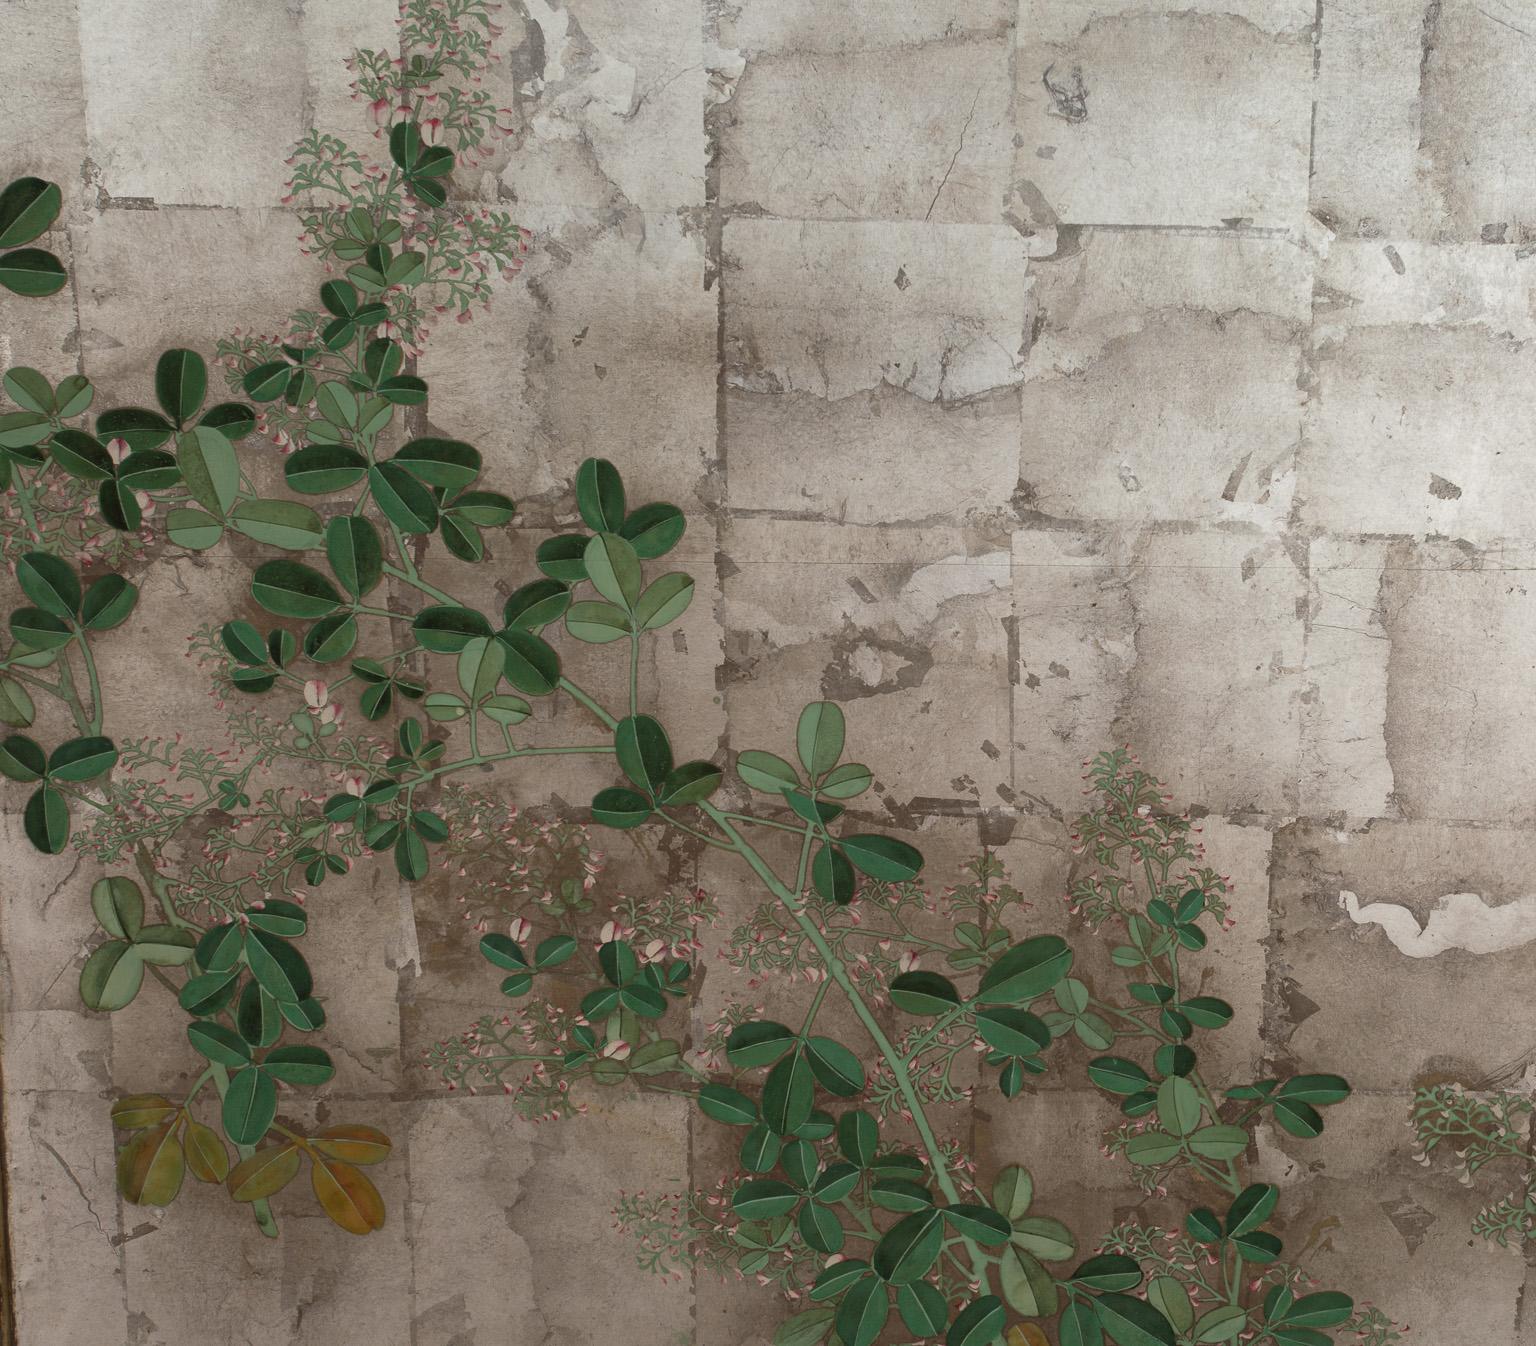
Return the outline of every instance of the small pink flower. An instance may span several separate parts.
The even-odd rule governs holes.
[[[430,118],[421,123],[420,129],[423,142],[430,146],[437,146],[443,141],[444,129],[442,120],[438,118]]]
[[[531,924],[526,918],[518,917],[511,921],[508,928],[510,937],[515,941],[522,941],[527,939],[533,930]]]
[[[632,1048],[630,1044],[623,1040],[616,1040],[605,1044],[600,1055],[605,1059],[620,1061],[626,1060],[630,1056]]]
[[[381,127],[389,122],[391,110],[391,105],[388,99],[380,98],[370,104],[369,114],[375,125]]]
[[[105,446],[110,459],[114,465],[120,465],[130,453],[130,445],[124,438],[116,437],[109,440]]]
[[[353,797],[361,797],[365,789],[366,781],[362,775],[354,773],[346,775],[343,779],[344,792]]]
[[[311,711],[317,711],[326,706],[328,701],[328,686],[323,680],[311,679],[304,683],[303,692],[305,703]]]
[[[411,121],[412,109],[408,104],[401,104],[394,109],[392,120],[393,124],[401,124]]]
[[[909,951],[899,956],[898,965],[900,972],[909,972],[918,967],[920,957],[914,952]]]

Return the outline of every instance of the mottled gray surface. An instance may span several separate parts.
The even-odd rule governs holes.
[[[1213,980],[1239,1011],[1222,1044],[1236,1070],[1265,1059],[1349,1073],[1361,1094],[1311,1147],[1270,1137],[1260,1167],[1302,1205],[1290,1237],[1324,1245],[1329,1277],[1414,1325],[1414,1342],[1536,1343],[1525,1263],[1468,1236],[1479,1195],[1413,1163],[1406,1102],[1416,1079],[1516,1073],[1536,1047],[1530,946],[1416,959],[1337,909],[1340,887],[1424,914],[1442,893],[1471,889],[1495,905],[1533,892],[1536,437],[1528,393],[1536,355],[1536,5],[1532,0],[1199,0],[1175,6],[1094,0],[527,0],[510,6],[497,97],[517,108],[518,130],[459,192],[512,205],[539,239],[525,278],[472,324],[440,331],[423,360],[437,426],[483,448],[493,482],[532,502],[529,526],[549,524],[580,456],[617,460],[638,495],[682,504],[701,598],[646,672],[694,751],[756,744],[814,695],[837,696],[880,782],[875,810],[921,831],[939,883],[978,842],[977,815],[1041,910],[1058,913],[1082,758],[1127,740],[1206,821],[1212,863],[1238,880],[1237,914]],[[749,1285],[662,1285],[640,1273],[608,1217],[616,1190],[685,1184],[691,1143],[681,1100],[628,1100],[557,1128],[517,1125],[496,1100],[443,1096],[412,1068],[421,1047],[485,1005],[484,973],[461,962],[431,974],[450,919],[373,867],[325,893],[363,937],[325,950],[341,1071],[319,1108],[366,1102],[398,1139],[402,1160],[381,1170],[391,1223],[364,1242],[299,1213],[276,1244],[203,1192],[162,1215],[118,1204],[105,1099],[185,1071],[163,1014],[82,1015],[73,970],[90,928],[85,870],[28,853],[14,807],[2,817],[7,1157],[22,1346],[406,1343],[419,1346],[733,1345],[765,1341],[781,1307]],[[340,57],[391,37],[392,0],[5,0],[0,6],[1,179],[36,171],[65,185],[67,225],[51,239],[75,273],[64,300],[2,307],[0,363],[88,373],[119,400],[144,398],[157,351],[275,322],[310,297],[320,271],[296,251],[279,161],[305,125],[356,133]],[[132,635],[107,647],[117,733],[163,726],[186,632],[244,582],[238,562],[158,558]],[[1133,1194],[1091,1141],[1108,1112],[1095,1094],[1049,1091],[977,1115],[982,1165],[1024,1158],[1090,1223],[1128,1210]],[[507,783],[509,796],[581,798],[591,774]],[[710,861],[704,876],[734,914],[745,881]]]

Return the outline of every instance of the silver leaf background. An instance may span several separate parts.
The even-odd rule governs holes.
[[[485,315],[437,334],[423,361],[437,426],[482,447],[491,479],[549,520],[581,456],[613,458],[644,497],[682,504],[701,597],[647,672],[696,751],[758,742],[817,694],[843,700],[891,822],[918,829],[936,883],[985,840],[1059,925],[1083,758],[1126,741],[1203,820],[1211,861],[1236,880],[1237,929],[1223,941],[1214,984],[1239,1010],[1222,1043],[1235,1070],[1276,1057],[1348,1074],[1358,1092],[1311,1148],[1274,1141],[1258,1171],[1288,1189],[1290,1240],[1321,1246],[1332,1282],[1382,1305],[1422,1343],[1536,1344],[1527,1262],[1468,1235],[1484,1194],[1414,1162],[1407,1101],[1420,1079],[1520,1082],[1536,1051],[1536,763],[1533,759],[1536,527],[1536,0],[1194,0],[1176,7],[1102,0],[523,0],[508,7],[498,90],[519,129],[455,189],[511,208],[538,237],[529,267]],[[377,866],[327,891],[312,956],[334,990],[332,1103],[364,1099],[400,1146],[382,1181],[391,1223],[365,1242],[300,1211],[272,1244],[223,1201],[183,1201],[167,1215],[118,1203],[105,1099],[123,1089],[174,1085],[178,1024],[163,1014],[81,1012],[73,969],[91,929],[84,869],[29,853],[15,808],[1,818],[6,1154],[18,1323],[23,1346],[198,1346],[211,1342],[761,1346],[783,1306],[749,1283],[663,1284],[640,1271],[609,1215],[617,1190],[680,1188],[716,1164],[678,1100],[623,1099],[556,1126],[518,1124],[496,1099],[447,1095],[418,1067],[422,1048],[479,1013],[488,997],[441,886],[411,899]],[[307,126],[359,135],[341,58],[392,37],[392,0],[5,0],[0,5],[1,177],[37,172],[64,185],[67,214],[52,239],[74,275],[59,301],[3,305],[0,363],[86,374],[124,400],[146,396],[157,351],[278,323],[322,278],[296,248],[281,159]],[[181,643],[245,583],[239,559],[175,555],[148,567],[141,610],[104,658],[121,734],[217,727]],[[1011,1105],[980,1099],[971,1125],[983,1165],[1022,1157],[1095,1229],[1134,1205],[1122,1170],[1098,1156],[1099,1096],[1058,1076]],[[582,799],[591,782],[577,772],[499,783],[512,800]],[[711,861],[686,874],[744,911],[743,876]],[[1452,892],[1478,897],[1433,923],[1434,903]]]

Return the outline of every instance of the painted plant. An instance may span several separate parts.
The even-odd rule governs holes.
[[[717,760],[689,757],[691,727],[660,723],[641,651],[689,608],[695,582],[666,563],[687,528],[675,505],[632,499],[615,464],[573,461],[574,526],[545,541],[496,609],[452,586],[466,563],[496,563],[517,505],[486,481],[474,446],[428,431],[428,388],[413,365],[435,322],[488,300],[531,243],[507,215],[452,200],[451,172],[507,124],[475,83],[498,33],[485,0],[409,0],[400,32],[404,57],[357,52],[354,91],[373,121],[379,158],[314,133],[290,161],[306,246],[334,267],[317,300],[274,335],[230,334],[206,360],[185,348],[158,357],[152,406],[93,411],[92,384],[11,368],[0,426],[1,537],[20,592],[0,666],[0,770],[22,791],[26,836],[44,853],[75,847],[96,872],[88,894],[102,936],[80,970],[81,997],[102,1013],[152,994],[180,1019],[198,1073],[186,1094],[140,1093],[116,1100],[119,1190],[129,1202],[168,1206],[195,1180],[221,1190],[271,1236],[301,1174],[332,1221],[355,1235],[380,1229],[387,1213],[366,1168],[390,1160],[390,1138],[365,1118],[306,1132],[284,1114],[285,1091],[329,1081],[324,998],[303,948],[330,879],[360,864],[390,864],[408,882],[445,868],[503,999],[425,1063],[454,1087],[501,1089],[527,1118],[579,1113],[592,1090],[619,1085],[684,1095],[729,1138],[736,1162],[709,1190],[619,1200],[618,1216],[656,1270],[693,1266],[755,1277],[791,1299],[779,1346],[869,1346],[884,1334],[963,1345],[1149,1345],[1238,1341],[1310,1346],[1343,1331],[1375,1344],[1398,1339],[1391,1322],[1288,1258],[1274,1227],[1282,1194],[1244,1169],[1261,1125],[1308,1139],[1350,1089],[1332,1074],[1217,1081],[1202,1070],[1200,1044],[1232,1020],[1231,1006],[1199,989],[1207,944],[1227,920],[1227,883],[1206,864],[1192,823],[1123,749],[1088,764],[1096,805],[1077,826],[1084,867],[1070,894],[1074,931],[1105,943],[1115,976],[1088,976],[1061,934],[1031,932],[1026,900],[987,854],[939,896],[922,886],[923,858],[910,841],[873,830],[857,805],[875,775],[849,748],[842,711],[820,699],[785,717],[776,739]],[[135,558],[150,548],[207,552],[235,534],[251,563],[247,603],[188,644],[228,717],[225,743],[115,739],[92,642],[133,612]],[[953,1105],[981,1088],[1013,1100],[1045,1071],[1082,1071],[1124,1117],[1104,1142],[1131,1189],[1158,1198],[1162,1222],[1081,1231],[1054,1215],[1051,1176],[1017,1161],[985,1173],[949,1132]],[[725,958],[754,993],[803,1002],[791,1023],[737,998],[697,1035],[688,1029],[704,928],[719,918],[707,892],[673,891],[606,900],[595,827],[722,850],[759,884],[762,903],[730,937]],[[477,783],[488,767],[535,774],[543,757],[591,757],[609,776],[581,819],[513,813]],[[60,208],[57,189],[27,178],[0,197],[0,246],[30,243]],[[0,281],[42,302],[63,272],[28,250],[0,255]],[[612,700],[572,680],[569,653],[601,645],[616,659]],[[318,798],[283,781],[293,764],[324,768],[335,788]],[[268,466],[280,454],[282,492],[259,490]]]

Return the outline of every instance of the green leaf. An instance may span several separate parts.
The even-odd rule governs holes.
[[[2,379],[5,391],[22,409],[47,416],[52,414],[55,400],[52,386],[46,377],[36,370],[25,366],[17,366],[7,371]]]
[[[936,1287],[927,1281],[917,1281],[900,1287],[896,1297],[896,1304],[903,1323],[910,1331],[921,1337],[941,1335],[949,1321],[946,1299]]]
[[[458,656],[456,671],[460,687],[472,704],[489,694],[500,681],[505,666],[506,646],[488,637],[476,637],[465,644]]]
[[[881,1238],[875,1249],[872,1260],[874,1270],[884,1280],[897,1285],[909,1283],[925,1275],[939,1255],[943,1242],[943,1221],[937,1208],[909,1214],[892,1226]]]
[[[837,1126],[838,1147],[848,1160],[862,1168],[868,1167],[875,1157],[879,1139],[879,1125],[870,1114],[861,1110],[852,1110],[840,1116]]]
[[[1103,1329],[1091,1301],[1072,1301],[1063,1311],[1058,1331],[1059,1346],[1102,1346],[1104,1338]]]
[[[678,571],[662,576],[645,588],[634,606],[635,627],[640,630],[654,630],[666,626],[683,614],[691,603],[695,587],[693,578]]]
[[[481,528],[500,527],[510,522],[516,511],[515,501],[503,494],[491,491],[471,491],[456,496],[452,502],[452,512],[460,516],[468,523]]]
[[[24,553],[16,563],[16,577],[24,593],[39,608],[63,619],[73,619],[80,606],[82,595],[78,576],[69,564],[49,553],[33,551]]]
[[[237,1033],[221,1024],[206,1020],[197,1020],[187,1026],[186,1035],[193,1048],[213,1063],[233,1069],[241,1069],[250,1064],[252,1058],[250,1046]]]
[[[1275,1120],[1285,1131],[1294,1136],[1305,1139],[1315,1138],[1325,1128],[1321,1114],[1310,1104],[1281,1096],[1274,1101],[1273,1112]]]
[[[810,1037],[806,1043],[806,1055],[815,1078],[827,1092],[843,1097],[852,1097],[862,1092],[866,1083],[865,1071],[857,1056],[849,1049],[831,1039],[823,1037]]]
[[[215,429],[200,426],[179,435],[177,460],[187,488],[193,499],[206,510],[221,517],[226,516],[240,493],[240,471],[235,449],[229,439]]]
[[[762,1119],[780,1135],[793,1135],[810,1117],[813,1107],[814,1092],[813,1077],[806,1055],[797,1048],[772,1067],[765,1082],[762,1095]]]
[[[393,460],[370,467],[368,474],[374,500],[387,518],[405,534],[427,534],[435,530],[438,520],[437,506],[429,490],[408,470]]]
[[[328,1082],[335,1074],[334,1066],[328,1054],[320,1048],[307,1045],[280,1046],[269,1052],[262,1062],[262,1068],[276,1080],[293,1085],[317,1086]]]
[[[821,1346],[832,1324],[835,1311],[831,1308],[812,1308],[793,1315],[779,1324],[774,1333],[771,1346]]]
[[[588,542],[583,553],[583,562],[588,578],[603,598],[632,612],[641,593],[643,575],[639,561],[631,545],[613,533],[599,533]]]
[[[1296,1076],[1283,1082],[1279,1090],[1279,1096],[1291,1101],[1316,1105],[1327,1105],[1341,1102],[1349,1096],[1351,1089],[1346,1080],[1339,1076],[1327,1074],[1313,1074]]]
[[[1189,1294],[1181,1282],[1172,1276],[1159,1276],[1151,1281],[1148,1287],[1147,1296],[1149,1304],[1163,1314],[1177,1333],[1187,1333],[1194,1322],[1194,1313]]]
[[[757,1119],[757,1110],[750,1098],[738,1091],[722,1084],[710,1083],[701,1087],[698,1098],[700,1110],[712,1120],[728,1125],[751,1126]]]
[[[1150,1086],[1150,1077],[1141,1066],[1123,1058],[1107,1056],[1092,1060],[1088,1066],[1088,1075],[1091,1082],[1110,1093],[1118,1095],[1132,1095]]]
[[[1248,1136],[1244,1128],[1228,1125],[1213,1125],[1198,1129],[1189,1138],[1188,1143],[1191,1150],[1202,1157],[1220,1160],[1234,1159],[1242,1155],[1247,1148]]]
[[[14,640],[27,648],[40,650],[61,648],[73,638],[73,632],[63,619],[39,608],[19,608],[11,614],[9,624]]]
[[[1033,1193],[1033,1180],[1027,1169],[1018,1165],[1010,1165],[1000,1171],[992,1189],[993,1206],[1015,1224],[1023,1217],[1031,1205]]]
[[[1001,1300],[997,1296],[988,1295],[974,1300],[957,1315],[946,1336],[946,1346],[988,1346],[1000,1336],[1006,1320],[1006,1313]]]
[[[836,1315],[836,1330],[844,1346],[872,1346],[883,1330],[889,1316],[890,1306],[888,1291],[880,1281],[873,1278],[863,1278],[852,1286],[844,1296]]]
[[[1159,1121],[1165,1130],[1176,1136],[1187,1136],[1198,1126],[1202,1116],[1202,1105],[1194,1085],[1184,1076],[1172,1076],[1162,1081],[1157,1090],[1157,1109]]]
[[[81,605],[82,624],[89,630],[102,631],[113,629],[127,619],[136,605],[139,591],[136,586],[117,574],[106,574],[94,580],[85,591]]]
[[[297,1002],[308,998],[313,988],[312,975],[301,954],[282,938],[260,930],[252,930],[246,944],[247,961],[254,976],[279,1002]]]
[[[196,962],[209,972],[222,972],[235,967],[244,948],[244,935],[239,923],[231,923],[212,926],[200,937],[195,953]]]
[[[637,786],[654,796],[658,794],[673,765],[673,754],[666,732],[657,720],[647,715],[627,717],[619,722],[614,735],[616,761],[624,774]]]
[[[1248,1326],[1248,1312],[1241,1305],[1219,1305],[1203,1314],[1193,1326],[1194,1341],[1198,1343],[1215,1343],[1234,1341]]]
[[[845,722],[843,713],[838,704],[828,701],[810,703],[803,710],[797,726],[797,750],[802,766],[813,780],[831,770],[837,763],[843,751],[845,740]]]
[[[1350,1317],[1354,1310],[1353,1300],[1345,1293],[1334,1291],[1326,1291],[1305,1295],[1296,1300],[1284,1315],[1284,1322],[1289,1326],[1324,1328],[1340,1325]]]
[[[252,595],[263,608],[279,616],[307,619],[316,619],[328,615],[341,605],[342,597],[327,578],[312,568],[296,561],[278,560],[264,563],[255,570],[251,585]]]
[[[737,775],[752,789],[765,793],[781,793],[786,790],[796,788],[799,784],[799,777],[794,768],[783,759],[769,752],[758,750],[747,750],[738,755],[736,763]]]
[[[583,521],[595,532],[617,533],[625,521],[625,494],[621,476],[611,462],[596,458],[588,458],[579,465],[575,481],[577,505]]]
[[[259,632],[252,624],[243,620],[235,620],[225,624],[221,629],[221,639],[226,649],[238,663],[264,667],[268,662],[266,646]]]
[[[890,984],[890,999],[896,1007],[908,1013],[924,1016],[936,1016],[947,1012],[960,1004],[959,992],[948,979],[937,973],[918,970],[899,974]]]
[[[625,637],[631,633],[630,615],[623,609],[607,602],[586,601],[573,604],[566,614],[566,629],[573,637],[586,643],[603,644]]]
[[[873,879],[889,882],[905,882],[915,878],[922,871],[923,857],[915,847],[891,837],[874,834],[860,834],[840,838],[840,845],[851,861],[862,872]]]
[[[345,489],[360,480],[368,469],[367,459],[355,449],[341,445],[322,444],[309,446],[294,453],[284,464],[284,476],[292,490],[305,494],[326,494]]]
[[[1179,1138],[1159,1131],[1149,1131],[1133,1136],[1126,1144],[1125,1153],[1128,1160],[1133,1164],[1153,1166],[1168,1162],[1182,1152],[1182,1145]]]
[[[200,426],[216,430],[232,441],[242,439],[255,429],[255,416],[251,409],[240,403],[227,402],[216,405],[203,415],[199,422]]]
[[[261,907],[247,908],[246,916],[251,928],[289,938],[301,936],[306,932],[308,917],[304,908],[293,902],[281,899],[267,899]]]
[[[276,1084],[260,1067],[251,1066],[241,1070],[232,1077],[222,1105],[222,1122],[226,1136],[237,1145],[255,1145],[264,1137],[276,1116]]]
[[[235,985],[240,979],[240,968],[229,968],[221,973],[203,973],[188,978],[177,994],[177,1001],[188,1014],[199,1017],[220,1013],[235,993]]]
[[[961,1234],[985,1246],[997,1246],[1009,1241],[1011,1230],[1008,1220],[998,1212],[980,1203],[958,1203],[943,1208],[943,1216],[946,1222]]]
[[[504,630],[497,633],[497,638],[506,648],[504,676],[511,685],[525,694],[539,696],[548,695],[554,691],[560,680],[560,660],[553,648],[540,637],[530,632],[514,630]]]
[[[583,559],[588,538],[581,534],[568,534],[547,539],[538,546],[536,553],[536,565],[548,576],[569,583],[579,582],[587,578]]]
[[[821,796],[837,799],[846,799],[855,797],[867,790],[873,783],[873,775],[867,766],[855,763],[846,763],[834,768],[821,782],[818,788]]]
[[[670,806],[679,806],[701,802],[715,793],[724,779],[720,769],[711,763],[703,761],[694,761],[681,764],[668,773],[659,792],[659,803]]]
[[[531,707],[528,702],[519,697],[506,694],[497,694],[486,698],[481,707],[481,712],[497,724],[509,726],[526,720],[531,714]]]
[[[320,546],[323,539],[322,524],[319,515],[308,507],[292,501],[249,499],[241,500],[235,507],[229,522],[237,531],[257,542],[287,550],[305,550]]]
[[[683,513],[674,505],[658,502],[641,507],[629,514],[617,532],[634,546],[637,554],[643,559],[654,559],[671,550],[684,535],[686,523]]]
[[[93,951],[81,971],[79,988],[82,1001],[93,1011],[111,1012],[122,1008],[131,1002],[138,992],[143,980],[143,962],[126,941],[110,940]]]
[[[189,508],[172,509],[167,517],[167,534],[173,544],[194,551],[206,550],[217,544],[223,536],[224,526],[220,521],[201,511]]]
[[[24,809],[23,822],[24,830],[29,840],[36,849],[46,854],[59,854],[69,839],[69,818],[68,807],[63,795],[51,786],[43,785],[33,792]]]
[[[358,632],[356,620],[350,612],[338,611],[318,622],[306,632],[302,645],[305,655],[315,663],[329,663],[346,657],[355,648]]]
[[[195,940],[191,931],[167,924],[145,925],[134,940],[135,951],[146,963],[164,966],[184,966],[192,960]]]
[[[783,1024],[764,1020],[755,1020],[740,1024],[733,1028],[727,1039],[726,1052],[729,1063],[738,1069],[751,1069],[770,1065],[781,1058],[798,1039],[794,1030]]]
[[[110,478],[115,474],[112,460],[105,447],[92,434],[66,427],[56,432],[50,442],[49,451],[54,462],[69,475],[85,481],[102,481]]]
[[[61,210],[62,196],[58,185],[36,177],[27,176],[12,181],[0,194],[0,248],[13,248],[32,241],[48,229]]]
[[[1051,1040],[1051,1031],[1042,1020],[1028,1011],[1006,1006],[994,1006],[979,1010],[976,1017],[979,1035],[989,1047],[1014,1057],[1030,1056],[1049,1047]]]
[[[436,653],[459,653],[472,638],[492,635],[492,629],[487,619],[477,611],[464,607],[440,605],[423,608],[414,618],[412,629],[416,640],[423,648]]]
[[[594,821],[603,825],[627,831],[642,824],[649,818],[652,808],[650,800],[637,792],[626,788],[612,787],[601,791],[594,797],[591,808]]]
[[[1074,1284],[1093,1291],[1118,1291],[1129,1290],[1140,1284],[1143,1273],[1134,1258],[1116,1254],[1100,1254],[1088,1259],[1076,1268],[1071,1278]]]
[[[732,1207],[743,1219],[752,1220],[769,1219],[789,1212],[800,1200],[800,1194],[784,1182],[773,1179],[751,1179],[741,1184],[733,1195]]]
[[[1095,1311],[1104,1330],[1118,1346],[1176,1346],[1176,1336],[1172,1327],[1158,1311],[1145,1301],[1121,1293],[1104,1293],[1094,1301]]]
[[[281,1034],[283,1021],[277,1001],[255,981],[248,981],[242,989],[235,1014],[236,1027],[242,1040],[252,1048],[262,1048],[272,1045]]]
[[[1244,1189],[1233,1202],[1226,1216],[1226,1231],[1229,1236],[1241,1235],[1259,1227],[1273,1212],[1279,1200],[1279,1188],[1272,1184],[1261,1183],[1251,1185]]]
[[[0,676],[0,722],[13,727],[25,728],[31,725],[35,717],[35,706],[30,695],[22,684],[10,678]]]
[[[1013,1222],[1012,1240],[1014,1244],[1044,1261],[1059,1261],[1072,1257],[1076,1250],[1075,1239],[1068,1228],[1060,1221],[1049,1217],[1027,1217]]]
[[[40,297],[50,295],[62,289],[68,280],[67,272],[57,257],[47,251],[28,248],[0,255],[0,285],[18,294],[29,297]]]
[[[828,1255],[840,1252],[847,1238],[839,1218],[827,1207],[814,1200],[807,1200],[801,1206],[797,1223],[800,1234],[805,1243],[815,1251]]]
[[[1059,936],[1044,934],[1010,947],[984,974],[979,985],[977,999],[985,1003],[1019,1004],[1051,990],[1067,973],[1073,962],[1073,952]]]
[[[811,867],[811,878],[814,891],[825,900],[841,905],[849,905],[857,891],[857,878],[852,866],[839,847],[825,842],[818,845]]]
[[[173,349],[163,353],[157,362],[155,378],[156,396],[163,411],[180,427],[192,418],[201,407],[206,396],[207,380],[206,364],[197,353],[184,349]]]
[[[1220,1029],[1233,1018],[1233,1009],[1228,1003],[1214,997],[1197,997],[1190,1000],[1180,1002],[1179,1008],[1195,1026],[1207,1029]]]
[[[535,631],[559,619],[570,606],[570,591],[567,585],[551,579],[542,579],[523,585],[510,595],[503,608],[503,623],[505,627]]]
[[[390,460],[403,468],[420,482],[449,490],[463,489],[473,482],[481,470],[481,456],[471,445],[457,441],[438,438],[419,438],[408,441]]]

